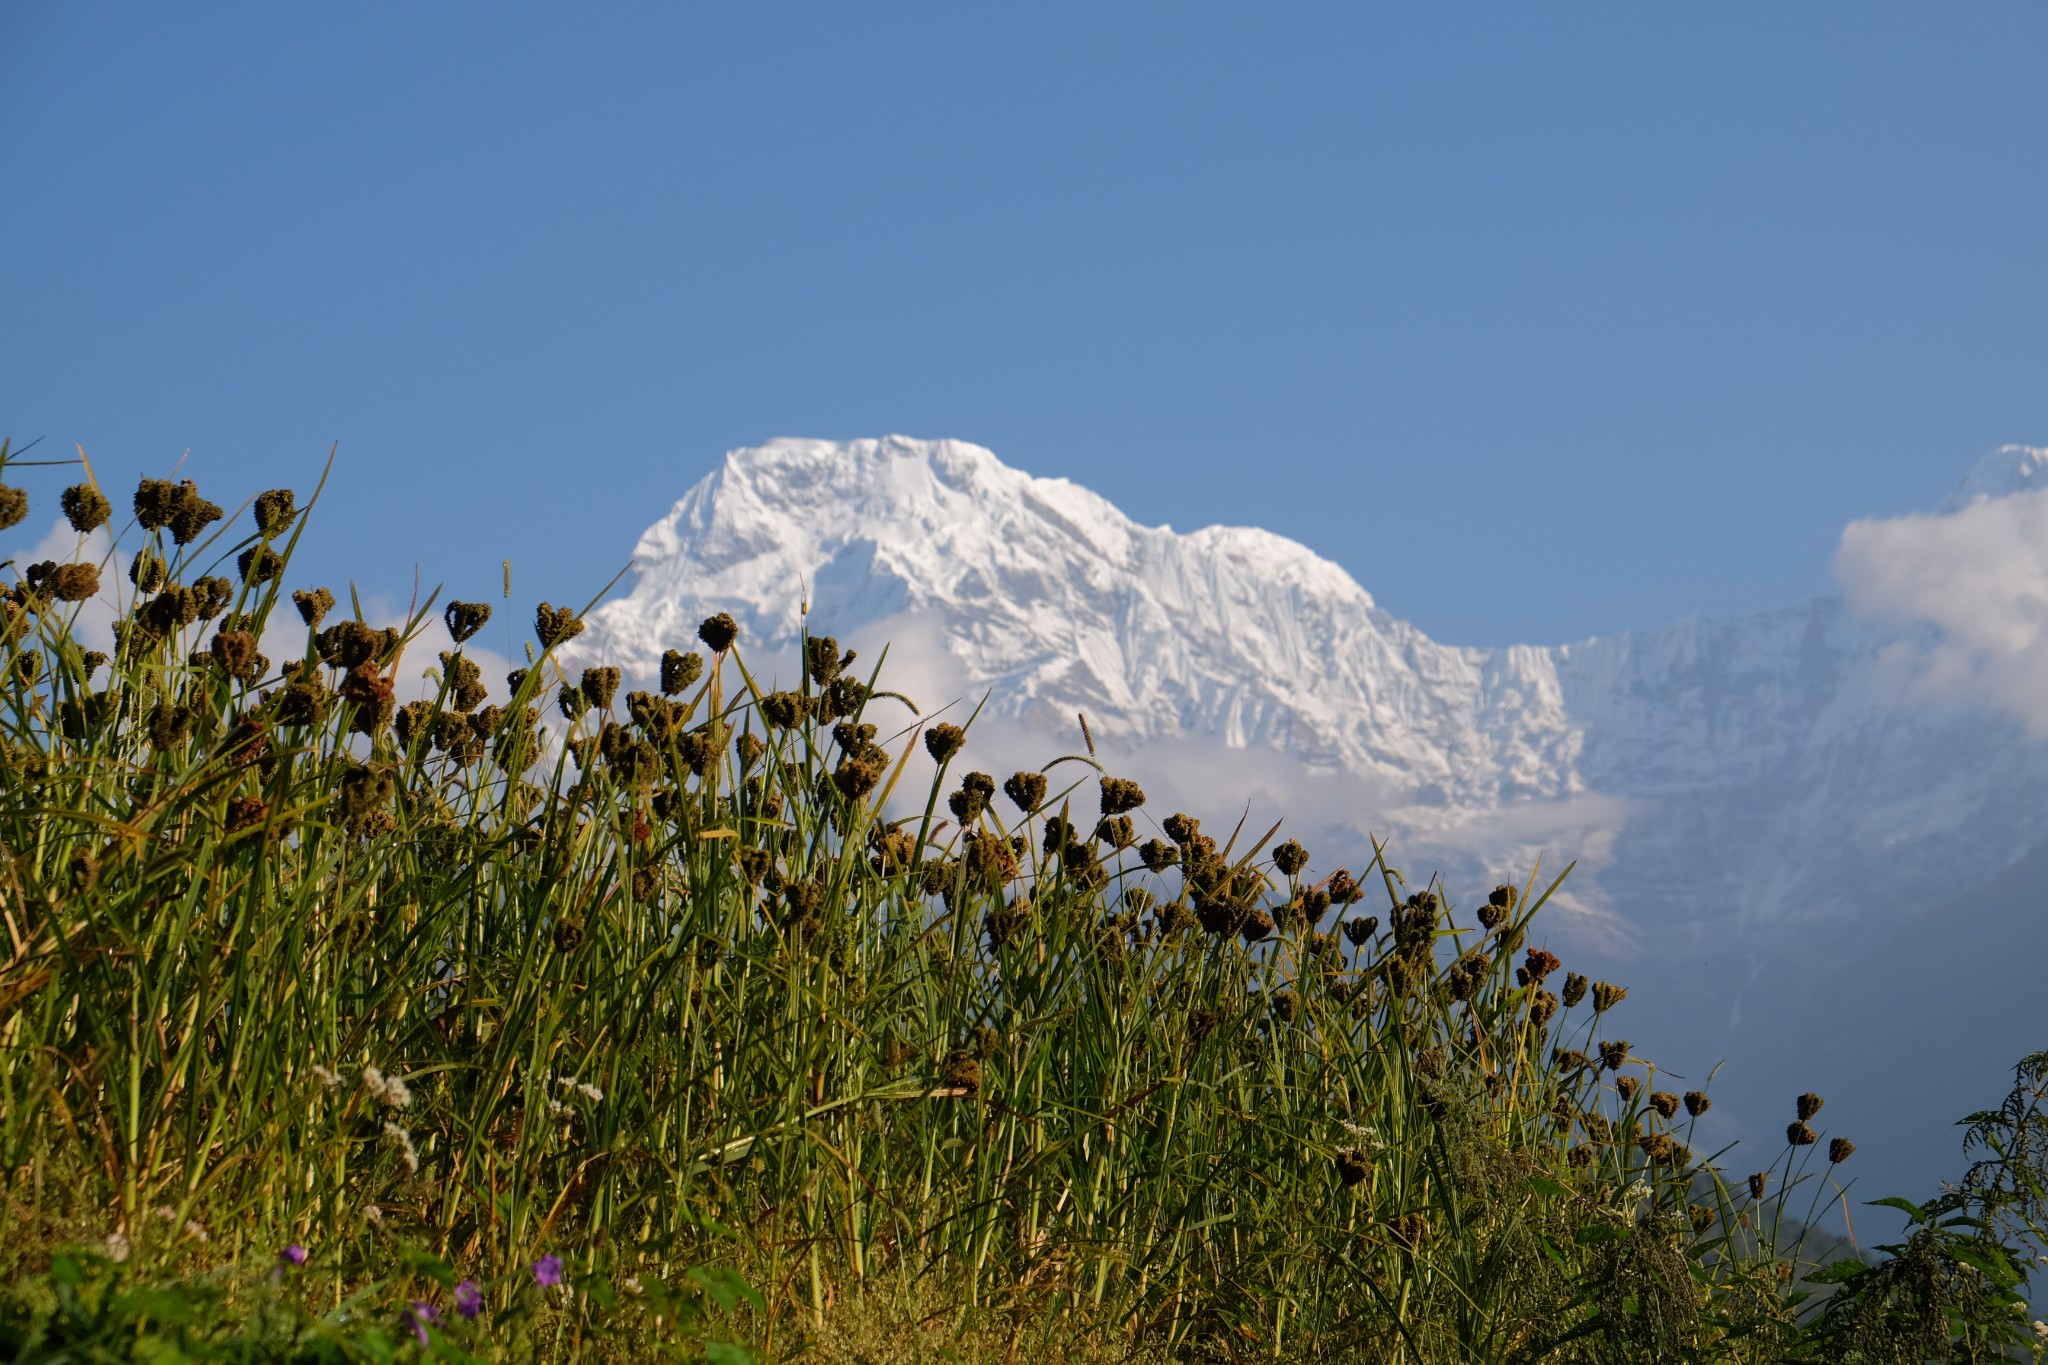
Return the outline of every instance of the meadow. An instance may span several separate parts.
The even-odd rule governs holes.
[[[975,771],[971,725],[938,720],[823,633],[806,636],[795,689],[764,690],[728,617],[669,650],[653,690],[556,662],[583,611],[544,603],[500,705],[462,648],[493,616],[489,601],[425,599],[402,627],[374,628],[330,589],[290,579],[311,502],[277,488],[229,513],[184,481],[144,479],[120,512],[81,462],[11,460],[0,445],[0,530],[24,523],[48,482],[84,557],[0,568],[0,1360],[525,1360],[1724,1362],[2040,1359],[2025,1290],[2041,1244],[2047,1054],[2027,1057],[2004,1106],[1971,1117],[1966,1172],[1920,1205],[1902,1242],[1855,1257],[1808,1229],[1841,1192],[1854,1143],[1826,1130],[1820,1095],[1786,1096],[1784,1147],[1735,1167],[1693,1145],[1709,1093],[1671,1093],[1625,1039],[1628,1017],[1657,1004],[1578,973],[1543,945],[1542,911],[1562,876],[1471,889],[1403,875],[1394,849],[1347,869],[1271,830],[1158,811],[1085,740],[1030,772]],[[110,651],[76,639],[82,605],[109,590],[121,604]],[[438,615],[457,646],[427,658],[416,637]],[[939,772],[922,793],[901,784],[920,748]],[[274,662],[258,646],[281,625],[303,647]],[[125,560],[90,555],[100,530],[120,531]],[[432,695],[400,704],[399,683],[426,671]]]

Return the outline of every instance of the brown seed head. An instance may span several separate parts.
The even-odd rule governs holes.
[[[1688,1221],[1696,1234],[1704,1234],[1716,1222],[1717,1216],[1715,1209],[1696,1203],[1688,1205],[1687,1212]]]
[[[172,481],[144,478],[139,481],[133,504],[138,523],[145,531],[153,531],[168,525],[171,516],[181,500],[179,486]]]
[[[1102,777],[1100,781],[1100,811],[1103,816],[1116,816],[1140,808],[1147,798],[1138,783],[1129,779]]]
[[[1818,1138],[1814,1131],[1805,1121],[1797,1121],[1787,1127],[1787,1141],[1789,1145],[1796,1146],[1812,1145]]]
[[[580,690],[591,706],[601,710],[610,706],[621,680],[621,671],[616,667],[593,667],[583,670],[580,681]]]
[[[1309,851],[1298,842],[1291,839],[1274,849],[1273,858],[1275,866],[1282,874],[1291,878],[1299,874],[1309,860]]]
[[[1200,826],[1199,820],[1184,813],[1174,813],[1163,822],[1162,827],[1169,839],[1184,848],[1189,846],[1198,835]]]
[[[1625,1104],[1633,1102],[1641,1087],[1642,1082],[1639,1078],[1627,1076],[1616,1076],[1614,1082],[1616,1090]]]
[[[1684,1104],[1689,1116],[1696,1118],[1705,1114],[1711,1106],[1711,1100],[1705,1093],[1696,1090],[1687,1092],[1684,1096]]]
[[[285,562],[282,556],[265,544],[246,548],[237,558],[238,573],[245,584],[255,585],[274,580],[282,573]]]
[[[475,636],[490,619],[492,609],[489,603],[474,603],[451,600],[444,612],[444,622],[454,643],[460,644]]]
[[[330,589],[322,587],[312,591],[298,590],[293,592],[292,599],[302,619],[309,628],[317,629],[325,615],[334,607],[334,598]]]
[[[805,655],[807,671],[814,685],[823,688],[836,679],[853,660],[854,654],[849,651],[842,661],[836,637],[808,637],[805,641]],[[713,645],[714,650],[723,646]]]
[[[280,488],[265,491],[254,499],[253,513],[260,535],[266,539],[273,538],[287,529],[296,512],[295,495],[291,489]]]
[[[1766,1195],[1768,1179],[1766,1173],[1754,1173],[1747,1178],[1748,1191],[1752,1200],[1761,1201]]]
[[[1019,771],[1011,775],[1003,784],[1005,795],[1026,815],[1033,814],[1044,801],[1049,779],[1041,772]]]
[[[1575,973],[1568,973],[1562,997],[1565,1007],[1573,1008],[1583,1001],[1588,989],[1588,981],[1585,976]]]
[[[154,592],[164,583],[167,572],[163,559],[153,551],[145,548],[137,552],[132,561],[129,572],[131,580],[142,593]]]
[[[698,633],[699,638],[714,654],[722,654],[731,648],[739,632],[738,625],[728,613],[719,613],[704,620],[700,625]]]
[[[1797,1117],[1803,1122],[1812,1119],[1824,1105],[1824,1100],[1816,1094],[1809,1092],[1800,1095],[1796,1102]]]
[[[1611,1071],[1616,1071],[1627,1061],[1630,1044],[1624,1038],[1600,1042],[1598,1049],[1602,1066]]]
[[[48,575],[47,586],[50,594],[59,601],[84,602],[98,594],[100,583],[100,574],[97,566],[89,563],[71,563],[58,566]]]
[[[1831,1140],[1828,1151],[1828,1157],[1831,1164],[1839,1164],[1848,1159],[1856,1150],[1854,1144],[1843,1138],[1837,1137]]]
[[[1593,1148],[1584,1144],[1576,1144],[1569,1149],[1567,1157],[1569,1163],[1573,1168],[1583,1169],[1591,1165],[1596,1153]]]
[[[1681,1103],[1680,1097],[1674,1093],[1660,1091],[1651,1093],[1649,1101],[1652,1108],[1660,1115],[1668,1120],[1675,1117]]]
[[[1179,851],[1164,841],[1154,838],[1143,844],[1139,849],[1140,860],[1148,870],[1158,873],[1179,862]]]
[[[199,496],[192,480],[185,480],[180,485],[180,494],[167,523],[177,545],[189,545],[200,537],[207,527],[224,516],[224,510],[218,505]]]
[[[584,623],[578,619],[573,609],[568,607],[557,608],[543,600],[536,609],[535,634],[543,649],[549,649],[578,635],[584,629]]]
[[[262,675],[257,663],[262,657],[257,650],[257,636],[247,631],[221,630],[212,638],[211,648],[214,659],[229,676],[247,683]]]
[[[694,652],[686,653],[671,649],[665,651],[661,659],[660,688],[665,695],[675,696],[694,683],[702,675],[703,663],[702,657]]]
[[[928,753],[935,763],[945,764],[964,746],[965,733],[960,726],[940,722],[927,730],[924,736],[924,743]]]
[[[29,511],[29,499],[24,489],[0,484],[0,530],[10,529],[24,521]]]
[[[1348,1188],[1360,1183],[1371,1173],[1370,1160],[1365,1152],[1355,1149],[1346,1149],[1336,1152],[1334,1163],[1336,1173],[1342,1185]]]
[[[1550,975],[1562,966],[1561,960],[1547,949],[1533,948],[1526,953],[1525,965],[1532,983],[1540,984]]]
[[[969,1095],[979,1091],[982,1077],[980,1060],[970,1051],[965,1049],[955,1049],[948,1054],[941,1065],[938,1078],[941,1088],[966,1091]]]
[[[60,505],[67,519],[75,530],[82,534],[88,533],[107,523],[111,513],[110,503],[97,488],[87,482],[65,488],[60,498]]]
[[[218,615],[233,600],[234,590],[228,579],[216,576],[204,576],[193,583],[192,590],[195,619],[204,620]]]
[[[1363,947],[1379,929],[1379,919],[1373,915],[1360,918],[1345,920],[1342,927],[1345,937],[1356,947]]]
[[[1135,825],[1128,815],[1101,818],[1095,829],[1094,838],[1120,850],[1130,847],[1135,841]]]
[[[1548,1021],[1556,1014],[1559,1007],[1559,1001],[1555,993],[1545,990],[1538,990],[1530,1003],[1530,1016],[1533,1023],[1539,1028],[1547,1027]]]
[[[1617,1004],[1628,995],[1626,988],[1603,982],[1594,982],[1592,989],[1596,1013],[1603,1013]]]

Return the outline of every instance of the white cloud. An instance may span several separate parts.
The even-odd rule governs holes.
[[[1853,607],[1863,613],[1932,627],[1939,637],[1930,645],[1895,645],[1885,658],[1915,696],[1952,696],[1991,706],[2019,720],[2033,737],[2048,738],[2048,691],[2040,683],[2048,673],[2048,489],[1975,503],[1951,514],[1863,520],[1846,527],[1832,563],[1833,574]]]

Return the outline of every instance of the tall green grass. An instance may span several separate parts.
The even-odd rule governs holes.
[[[1669,1096],[1616,1032],[1637,1002],[1547,954],[1536,921],[1557,880],[1498,887],[1467,902],[1405,877],[1383,850],[1347,871],[1268,831],[1160,816],[1085,746],[1003,780],[971,770],[972,731],[933,721],[827,638],[808,636],[799,687],[765,692],[721,617],[667,656],[660,689],[623,692],[616,672],[557,665],[581,614],[544,605],[506,704],[485,705],[475,664],[417,644],[437,602],[380,631],[288,578],[305,511],[282,489],[253,500],[254,528],[181,485],[146,483],[134,499],[133,560],[21,566],[0,610],[0,883],[6,937],[0,983],[0,1252],[18,1276],[40,1271],[64,1238],[104,1243],[164,1277],[311,1247],[331,1301],[371,1283],[395,1305],[466,1276],[490,1287],[481,1333],[526,1290],[517,1270],[558,1254],[579,1285],[680,1284],[691,1266],[737,1265],[765,1297],[733,1322],[771,1356],[829,1341],[834,1324],[918,1304],[924,1332],[1003,1330],[1019,1358],[1050,1358],[1078,1336],[1181,1357],[1423,1361],[1818,1360],[1874,1320],[1853,1267],[1823,1312],[1800,1230],[1837,1191],[1824,1135],[1806,1129],[1764,1170],[1726,1179],[1692,1138],[1706,1095]],[[1939,1286],[1916,1299],[2001,1350],[2030,1336],[2009,1302],[2024,1266],[1976,1272],[2007,1297]],[[602,1330],[588,1294],[557,1300],[535,1359],[657,1349]],[[82,650],[75,617],[103,584],[121,604],[111,658]],[[82,533],[108,516],[90,476],[62,501]],[[483,626],[488,603],[448,602],[441,613],[457,641]],[[939,774],[914,794],[903,776],[921,746]],[[433,696],[399,707],[394,684],[426,672]],[[285,626],[293,655],[273,663],[256,650]]]

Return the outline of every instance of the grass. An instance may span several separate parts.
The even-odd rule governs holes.
[[[143,1359],[164,1340],[238,1359],[766,1359],[1548,1361],[2028,1358],[2020,1242],[2039,1210],[2034,1111],[2024,1099],[1981,1134],[1991,1159],[1882,1261],[1819,1264],[1802,1231],[1851,1149],[1802,1123],[1771,1167],[1727,1176],[1689,1144],[1707,1095],[1667,1095],[1613,1026],[1645,1003],[1577,976],[1541,947],[1535,921],[1557,881],[1498,887],[1458,905],[1443,885],[1412,885],[1381,851],[1354,873],[1267,832],[1152,815],[1141,792],[1080,751],[1002,780],[969,769],[972,742],[812,635],[799,688],[765,693],[723,617],[666,656],[660,690],[625,693],[615,670],[559,668],[581,613],[544,604],[507,705],[486,705],[474,662],[412,648],[435,602],[386,632],[337,611],[327,589],[286,588],[306,510],[276,489],[231,518],[187,485],[143,482],[126,582],[111,559],[19,567],[0,609],[0,899],[0,1269],[9,1281],[0,1359]],[[81,648],[76,616],[105,582],[122,604],[112,658]],[[60,501],[84,539],[112,514],[89,472]],[[444,604],[456,641],[482,628],[488,603]],[[398,707],[393,683],[432,664],[433,697]],[[918,745],[939,769],[926,792],[901,787]],[[257,647],[289,620],[295,656],[272,664]],[[0,493],[0,530],[26,516],[26,497]]]

